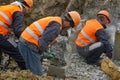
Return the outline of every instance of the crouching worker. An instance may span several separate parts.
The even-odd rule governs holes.
[[[43,74],[42,69],[41,58],[40,54],[41,54],[46,51],[47,51],[49,45],[56,39],[63,29],[65,30],[66,28],[66,30],[71,27],[74,28],[79,24],[81,19],[79,13],[75,11],[71,11],[71,12],[66,13],[63,18],[55,16],[53,17],[54,16],[47,17],[40,19],[39,20],[34,22],[29,26],[25,29],[21,35],[21,37],[19,43],[19,49],[21,53],[24,57],[26,64],[27,69],[28,69],[34,73],[34,74],[41,75]]]
[[[108,56],[109,58],[113,58],[112,57],[113,50],[111,45],[110,44],[106,35],[106,33],[104,29],[106,28],[106,24],[109,24],[110,22],[110,17],[109,13],[105,10],[102,10],[97,13],[97,17],[96,19],[88,20],[86,22],[80,33],[79,33],[77,38],[76,38],[75,42],[77,46],[77,50],[79,54],[79,55],[83,56],[88,64],[91,64],[100,65],[100,61],[101,59],[100,57],[102,53],[105,53],[107,57]]]

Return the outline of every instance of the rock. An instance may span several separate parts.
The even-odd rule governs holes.
[[[120,67],[119,67],[110,60],[109,58],[105,57],[101,62],[101,69],[108,75],[109,75],[112,80],[120,80]]]
[[[47,74],[48,76],[52,76],[61,78],[65,78],[65,69],[62,67],[51,65],[49,65],[48,68]]]

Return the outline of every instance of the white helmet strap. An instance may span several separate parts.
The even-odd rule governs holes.
[[[18,5],[20,8],[22,12],[23,10],[23,8],[21,3],[17,1],[14,2],[10,4],[13,4]]]
[[[23,8],[26,12],[27,14],[29,11],[29,7],[23,4],[22,3]]]

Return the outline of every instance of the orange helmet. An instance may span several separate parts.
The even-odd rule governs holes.
[[[80,14],[76,11],[71,11],[67,13],[67,17],[66,15],[64,16],[69,22],[70,20],[70,23],[74,29],[76,30],[77,25],[80,23],[81,19]],[[71,23],[72,23],[73,24],[71,24]]]
[[[98,12],[97,15],[97,16],[101,14],[107,17],[108,21],[109,24],[111,22],[110,17],[110,16],[109,12],[105,10],[102,10]]]
[[[29,10],[31,10],[33,6],[33,0],[19,0],[20,3],[21,1],[21,3],[29,8]]]

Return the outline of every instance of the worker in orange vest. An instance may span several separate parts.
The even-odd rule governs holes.
[[[111,22],[110,17],[110,16],[109,12],[105,10],[102,10],[97,13],[97,18],[95,19],[87,20],[85,24],[82,29],[78,35],[78,36],[75,41],[75,42],[77,46],[78,53],[82,56],[85,57],[87,63],[90,64],[94,64],[99,65],[100,63],[101,58],[100,57],[102,53],[104,53],[110,58],[112,58],[113,50],[112,46],[111,45],[108,40],[107,35],[106,37],[105,27],[106,29],[106,24],[109,24]]]
[[[66,30],[71,27],[75,29],[76,29],[76,26],[80,23],[81,19],[79,13],[75,11],[71,11],[67,13],[62,17],[63,18],[56,16],[52,16],[43,18],[38,20],[34,22],[23,31],[19,40],[19,49],[21,53],[24,57],[26,64],[26,68],[33,72],[34,74],[41,75],[43,74],[42,69],[41,60],[40,62],[41,58],[40,54],[41,54],[46,51],[48,50],[48,46],[52,44],[61,32],[62,30]]]
[[[26,69],[25,64],[25,62],[22,56],[19,52],[17,45],[17,43],[16,43],[14,38],[12,38],[11,34],[11,30],[9,29],[12,29],[16,37],[19,38],[23,30],[22,29],[22,23],[24,18],[24,14],[30,11],[31,11],[33,5],[33,1],[31,0],[21,0],[13,2],[12,3],[8,5],[0,6],[0,50],[3,52],[7,54],[14,59],[15,59],[15,60],[18,64],[18,66],[22,69]],[[2,55],[2,53],[0,53],[1,57]]]

